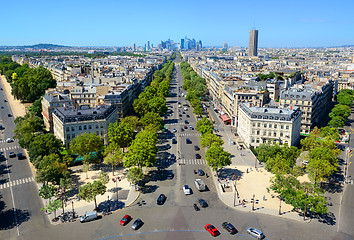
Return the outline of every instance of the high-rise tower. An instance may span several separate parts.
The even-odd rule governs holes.
[[[256,56],[257,56],[258,40],[258,30],[250,30],[249,35],[249,57]]]

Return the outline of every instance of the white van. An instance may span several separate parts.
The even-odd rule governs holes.
[[[86,214],[80,217],[80,222],[83,223],[81,222],[86,222],[91,221],[97,218],[97,211],[93,211],[93,212],[84,213]]]

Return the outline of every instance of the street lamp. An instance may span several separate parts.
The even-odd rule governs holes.
[[[74,205],[74,201],[72,201],[72,208],[73,216],[73,220],[75,218]]]
[[[107,206],[107,211],[109,214],[110,210],[110,205],[109,196],[106,197],[108,197]]]
[[[255,199],[255,194],[253,194],[253,200],[252,207],[252,211],[254,211],[254,207]]]
[[[304,220],[305,222],[305,217],[307,208],[308,194],[309,191],[311,194],[312,190],[310,187],[306,187],[305,185],[304,190],[306,193],[305,210],[304,208]]]
[[[117,177],[112,178],[112,181],[116,183],[117,197],[117,209],[119,209],[119,205],[118,192],[119,191],[118,186],[118,181],[121,181],[121,179],[118,175]]]

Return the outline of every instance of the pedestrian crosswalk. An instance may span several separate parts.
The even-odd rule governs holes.
[[[177,135],[182,136],[201,136],[201,134],[199,133],[180,133]]]
[[[0,148],[0,152],[3,152],[11,150],[17,149],[20,147],[18,146],[8,146],[10,147]]]
[[[191,122],[190,122],[187,124],[183,122],[179,122],[181,123],[165,123],[165,125],[172,125],[177,126],[178,125],[182,126],[186,125],[190,126],[190,125],[194,126],[196,124]]]
[[[32,177],[28,177],[26,178],[21,179],[10,181],[12,182],[8,182],[0,185],[0,189],[4,189],[10,187],[17,186],[23,184],[29,183],[34,181],[34,178]]]
[[[181,159],[177,161],[179,164],[186,165],[200,165],[207,164],[206,160],[200,159]]]

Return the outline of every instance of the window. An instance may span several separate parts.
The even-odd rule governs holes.
[[[269,128],[272,128],[272,124],[269,124]]]
[[[258,129],[256,134],[259,135],[260,133],[260,131]]]
[[[277,135],[276,131],[275,133],[274,131],[273,136],[276,137]]]
[[[102,125],[101,123],[100,128],[103,128],[103,124]]]
[[[286,129],[289,130],[289,126],[287,124]]]
[[[274,128],[277,128],[277,124],[274,124]]]
[[[259,139],[258,140],[257,138],[256,143],[259,143]]]
[[[74,127],[72,125],[71,130],[72,131],[74,131]]]
[[[283,132],[280,132],[280,137],[283,137]]]
[[[99,135],[99,131],[96,131],[96,135],[98,136]]]
[[[257,127],[260,127],[260,123],[259,124],[258,122]]]
[[[75,138],[75,134],[72,134],[72,138],[74,139]]]
[[[70,128],[68,127],[66,127],[66,131],[70,131]]]
[[[67,137],[68,140],[70,140],[70,134],[68,134]]]
[[[97,123],[96,128],[97,130],[99,127]]]
[[[87,128],[86,124],[85,126],[84,124],[83,129],[86,130]]]
[[[82,126],[79,126],[79,130],[82,130]]]
[[[91,129],[93,127],[90,125],[88,125],[88,129]]]
[[[254,127],[257,125],[254,123],[251,125]]]
[[[267,126],[267,124],[264,124],[264,128],[268,127]]]
[[[281,125],[281,129],[284,129],[284,125]]]

